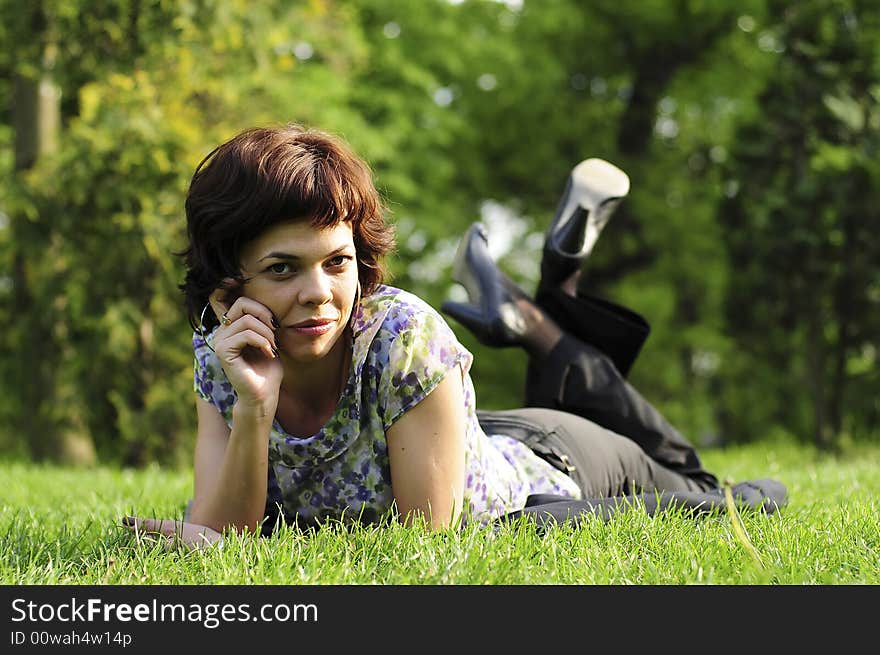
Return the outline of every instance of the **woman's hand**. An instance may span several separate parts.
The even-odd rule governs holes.
[[[277,407],[278,397],[283,372],[277,351],[274,332],[276,325],[275,320],[270,310],[262,304],[243,296],[238,297],[231,304],[227,304],[229,288],[217,288],[209,298],[212,308],[221,322],[215,333],[213,347],[230,382],[236,390],[239,404],[263,415],[274,415]]]
[[[165,550],[170,550],[179,546],[183,546],[191,550],[199,550],[211,547],[222,547],[223,541],[222,535],[209,527],[192,523],[167,519],[127,517],[122,520],[123,525],[136,535],[137,541],[153,543],[160,540]]]

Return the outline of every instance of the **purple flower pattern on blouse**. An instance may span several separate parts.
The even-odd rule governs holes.
[[[581,492],[572,479],[535,455],[528,447],[510,436],[485,434],[477,421],[474,388],[469,373],[473,357],[459,342],[441,315],[417,296],[394,287],[380,286],[374,293],[361,299],[354,323],[353,355],[349,378],[333,415],[318,433],[305,437],[288,435],[276,420],[269,438],[269,480],[267,508],[280,505],[285,516],[310,522],[326,519],[375,519],[389,511],[393,500],[385,430],[431,392],[447,373],[462,371],[467,415],[465,501],[465,520],[487,521],[524,506],[528,495],[542,493],[579,497]],[[215,406],[230,427],[236,395],[216,356],[207,345],[213,341],[213,332],[204,339],[194,333],[194,387],[199,396]]]

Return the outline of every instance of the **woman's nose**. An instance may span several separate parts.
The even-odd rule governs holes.
[[[306,305],[321,305],[330,302],[333,298],[331,281],[323,270],[319,271],[312,271],[301,277],[302,285],[299,292],[299,299],[301,304]]]

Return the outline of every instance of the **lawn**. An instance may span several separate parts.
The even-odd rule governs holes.
[[[777,514],[741,514],[743,532],[737,533],[735,517],[728,513],[696,519],[675,512],[651,518],[636,510],[605,522],[592,518],[576,528],[561,526],[542,531],[522,522],[495,530],[468,526],[460,532],[435,533],[400,526],[368,527],[332,525],[314,533],[282,529],[269,538],[229,536],[223,547],[201,551],[165,550],[156,545],[136,542],[118,522],[125,515],[180,517],[191,488],[191,473],[154,467],[141,470],[94,469],[79,470],[14,462],[0,463],[0,583],[7,585],[132,585],[198,584],[289,585],[361,584],[448,585],[765,585],[868,585],[880,583],[880,466],[880,445],[857,445],[834,457],[801,446],[773,443],[702,452],[707,468],[732,481],[763,477],[780,479],[789,488],[790,504]]]

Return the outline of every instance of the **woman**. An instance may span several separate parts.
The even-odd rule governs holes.
[[[185,522],[125,519],[131,529],[177,536],[191,546],[216,541],[224,530],[269,532],[280,518],[306,527],[330,519],[375,521],[393,511],[406,523],[423,519],[433,530],[512,515],[537,499],[616,497],[653,490],[697,492],[717,488],[717,478],[703,470],[691,446],[622,379],[644,336],[644,325],[623,309],[574,294],[575,276],[613,205],[572,213],[562,206],[548,233],[537,303],[502,275],[488,256],[484,231],[477,223],[461,243],[454,276],[467,288],[472,304],[443,306],[492,346],[524,346],[531,355],[528,402],[536,407],[478,414],[470,374],[472,358],[439,313],[411,293],[383,284],[382,258],[393,248],[393,235],[367,165],[335,136],[292,125],[244,131],[209,154],[196,170],[186,200],[188,243],[184,289],[193,335],[198,424],[194,469],[194,495]],[[635,346],[619,347],[620,324],[611,329],[608,351],[622,353],[617,362],[598,348],[564,332],[563,327],[606,315],[634,325]],[[569,191],[590,174],[574,169]],[[572,241],[580,244],[574,253],[564,250]]]

